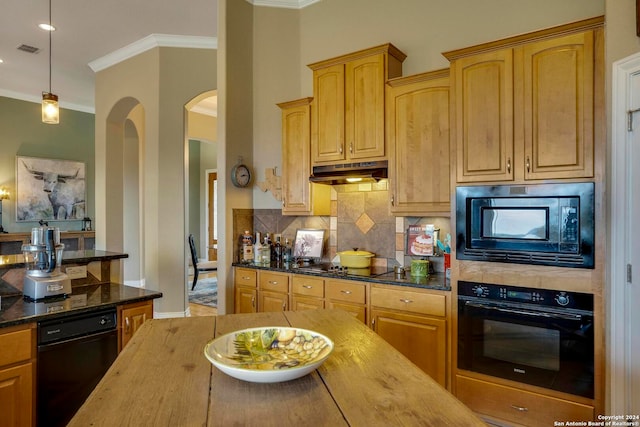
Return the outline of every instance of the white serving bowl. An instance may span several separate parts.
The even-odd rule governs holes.
[[[239,330],[219,337],[207,343],[204,349],[205,356],[216,368],[233,377],[245,381],[263,383],[270,383],[287,381],[304,376],[318,368],[327,358],[333,350],[334,345],[332,340],[325,336],[314,331],[299,328],[274,326]]]

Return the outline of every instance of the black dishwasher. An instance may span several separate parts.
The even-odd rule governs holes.
[[[36,387],[37,426],[65,426],[90,394],[116,358],[118,353],[117,345],[116,308],[66,316],[38,322],[38,345]]]

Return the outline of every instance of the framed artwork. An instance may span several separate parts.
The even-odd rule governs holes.
[[[294,244],[294,257],[304,259],[320,259],[323,255],[323,249],[325,230],[321,229],[297,229]]]
[[[86,215],[85,163],[76,161],[16,156],[16,221],[49,221],[82,220]]]

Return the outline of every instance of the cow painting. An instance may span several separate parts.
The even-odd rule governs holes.
[[[24,195],[28,206],[18,206],[18,220],[50,219],[59,220],[82,219],[85,215],[85,191],[84,164],[77,162],[70,162],[75,169],[68,167],[43,167],[46,165],[37,165],[37,160],[41,163],[46,160],[34,159],[25,158],[20,160],[31,179],[31,184],[36,183],[36,186],[28,186],[31,191]],[[41,183],[39,189],[37,183]]]

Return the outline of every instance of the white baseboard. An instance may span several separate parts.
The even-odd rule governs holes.
[[[190,312],[188,308],[186,311],[182,312],[158,312],[154,311],[154,319],[173,318],[177,318],[190,317]]]

